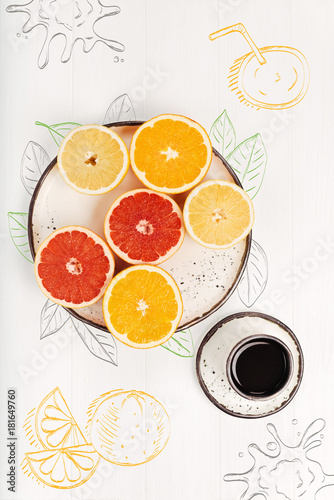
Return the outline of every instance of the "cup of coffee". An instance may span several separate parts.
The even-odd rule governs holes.
[[[293,357],[291,351],[284,342],[272,336],[266,335],[252,335],[242,340],[233,348],[228,357],[226,372],[230,383],[234,390],[244,397],[250,399],[269,399],[279,394],[288,384],[291,378],[293,370]]]
[[[225,412],[238,417],[253,418],[261,417],[275,413],[285,407],[295,395],[300,385],[303,373],[304,364],[302,351],[298,340],[290,328],[277,319],[260,313],[245,312],[232,315],[220,321],[206,334],[197,352],[196,369],[199,382],[204,392],[213,404]]]

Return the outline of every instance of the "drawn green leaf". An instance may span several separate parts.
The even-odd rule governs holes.
[[[103,123],[107,124],[117,122],[128,121],[132,121],[136,120],[135,112],[131,101],[128,95],[125,93],[116,98],[110,105],[105,115]]]
[[[266,168],[267,160],[267,154],[261,135],[258,133],[247,139],[237,146],[227,158],[228,161],[237,174],[245,190],[251,198],[254,198],[258,192],[262,184]]]
[[[59,331],[67,322],[70,318],[70,314],[60,305],[55,303],[48,299],[43,307],[41,312],[40,325],[40,339],[47,337]]]
[[[244,273],[237,288],[239,297],[246,307],[251,307],[261,295],[267,285],[268,277],[268,264],[267,257],[262,247],[253,239],[247,265]]]
[[[9,229],[12,241],[17,249],[25,259],[32,263],[33,263],[31,256],[28,238],[28,231],[27,227],[28,215],[27,213],[15,212],[9,212],[8,217]]]
[[[72,130],[77,127],[81,126],[81,124],[74,122],[65,122],[52,125],[48,125],[42,122],[36,121],[35,124],[39,126],[42,126],[48,129],[50,133],[58,147],[59,147],[64,137]]]
[[[192,335],[190,329],[186,329],[188,330],[176,332],[167,342],[160,346],[164,348],[177,355],[181,357],[194,357],[194,348]]]
[[[86,324],[74,318],[71,318],[74,328],[86,346],[93,355],[103,360],[111,363],[117,366],[117,346],[114,338],[112,334],[108,332],[101,330],[93,328],[89,328]]]
[[[209,134],[211,141],[213,147],[225,158],[234,150],[236,143],[236,135],[235,130],[225,109],[222,114],[216,119],[211,128]]]
[[[36,142],[30,141],[27,145],[23,154],[21,162],[21,179],[24,186],[28,193],[32,195],[37,183],[45,169],[50,162],[50,158],[44,149],[38,144]]]

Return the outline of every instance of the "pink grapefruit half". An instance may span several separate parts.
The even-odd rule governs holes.
[[[159,264],[171,257],[180,247],[183,241],[185,232],[181,210],[175,201],[167,195],[146,189],[138,189],[126,193],[116,199],[109,209],[105,219],[104,229],[106,240],[114,252],[122,259],[131,264]]]
[[[107,244],[95,233],[83,227],[77,226],[67,226],[55,231],[42,243],[37,252],[35,260],[35,273],[38,284],[45,295],[53,301],[63,306],[74,308],[86,307],[98,301],[102,296],[114,273],[114,258]]]

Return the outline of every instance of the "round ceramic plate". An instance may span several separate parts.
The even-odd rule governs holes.
[[[246,266],[251,242],[251,235],[230,249],[218,251],[204,248],[186,235],[181,248],[168,260],[159,266],[172,275],[181,290],[184,307],[184,312],[178,330],[194,325],[218,309],[228,299],[235,289]],[[33,257],[41,243],[55,230],[68,225],[80,225],[92,230],[104,238],[103,227],[105,217],[113,201],[124,193],[134,189],[144,187],[134,174],[131,168],[120,185],[110,192],[99,196],[92,196],[80,193],[68,186],[61,176],[57,167],[56,157],[45,170],[34,191],[29,209],[28,228],[30,249]],[[205,180],[219,178],[241,185],[232,169],[222,157],[214,150],[212,162]],[[69,309],[70,314],[94,326],[106,330],[102,309],[102,299],[89,307],[75,310]],[[132,136],[142,122],[124,122],[106,125],[117,131],[129,148]],[[125,262],[115,256],[116,273],[129,266]],[[173,196],[182,209],[187,193]]]
[[[300,385],[303,373],[304,362],[301,347],[295,335],[288,327],[278,320],[270,316],[259,313],[244,312],[235,314],[223,319],[212,328],[203,339],[197,354],[196,365],[197,377],[204,392],[213,404],[223,411],[234,416],[248,418],[257,418],[270,415],[282,409],[292,400]],[[254,335],[261,335],[274,337],[286,345],[292,357],[292,367],[289,380],[282,391],[265,400],[246,398],[234,389],[227,376],[227,364],[230,352],[244,339]]]

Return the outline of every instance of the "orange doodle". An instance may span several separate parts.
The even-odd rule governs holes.
[[[240,102],[256,108],[281,109],[292,107],[299,103],[305,96],[309,86],[309,67],[305,56],[295,48],[284,46],[270,46],[258,48],[250,36],[243,24],[239,23],[220,30],[209,35],[209,39],[213,40],[234,32],[239,32],[244,36],[252,51],[237,59],[230,69],[229,82],[229,88],[236,93]]]
[[[93,446],[100,455],[107,460],[117,465],[128,466],[141,465],[155,458],[164,448],[168,441],[170,433],[170,423],[168,415],[162,405],[153,397],[143,392],[135,391],[124,391],[120,390],[105,394],[93,402],[88,411],[88,422],[87,427]]]
[[[40,450],[24,454],[25,458],[22,463],[23,472],[35,478],[38,482],[55,488],[66,489],[76,487],[84,483],[94,474],[100,458],[91,444],[88,444],[72,415],[59,389],[56,388],[44,398],[38,407],[29,413],[25,422],[24,428],[31,445]]]
[[[106,393],[94,400],[88,409],[88,421],[86,429],[91,442],[87,441],[75,420],[60,390],[56,388],[42,400],[39,406],[29,412],[23,427],[30,444],[36,450],[26,453],[21,465],[23,472],[41,484],[60,489],[67,489],[80,486],[90,479],[96,470],[101,458],[118,465],[131,466],[143,464],[155,458],[166,446],[170,433],[170,421],[165,409],[155,398],[143,392],[118,390]]]

